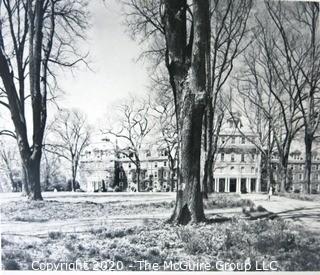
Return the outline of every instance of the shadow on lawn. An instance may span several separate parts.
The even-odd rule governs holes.
[[[320,220],[320,211],[319,207],[299,207],[301,208],[297,208],[283,211],[274,213],[270,213],[273,215],[280,216],[283,218],[297,219],[300,218],[312,218]],[[316,213],[315,211],[309,212],[311,210],[316,210]],[[304,211],[309,211],[307,212],[302,212]]]

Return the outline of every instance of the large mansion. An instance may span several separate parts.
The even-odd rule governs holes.
[[[220,133],[218,144],[218,153],[216,157],[214,169],[214,176],[215,184],[214,188],[215,192],[257,192],[261,191],[260,180],[260,155],[253,144],[248,140],[251,140],[256,136],[246,129],[242,129],[241,119],[229,118],[226,124]],[[241,128],[241,132],[237,129]]]
[[[138,185],[136,164],[131,159],[130,153],[120,152],[104,143],[95,144],[86,149],[81,159],[80,168],[80,182],[81,188],[89,192],[107,191],[109,187],[119,191],[128,191],[135,192],[139,191],[143,192],[150,191],[158,192],[171,191],[175,189],[175,184],[176,178],[170,172],[168,157],[166,149],[150,146],[139,153],[140,165],[140,184]]]
[[[140,181],[138,186],[137,168],[132,155],[128,152],[120,152],[105,142],[89,145],[82,155],[80,165],[80,184],[82,189],[88,192],[92,192],[107,191],[111,188],[116,191],[145,192],[163,192],[175,190],[176,184],[176,175],[175,166],[170,170],[168,158],[168,153],[165,148],[147,145],[139,152],[140,166]],[[214,186],[211,188],[216,192],[230,192],[239,193],[262,192],[267,191],[267,182],[263,159],[260,152],[255,146],[252,141],[258,138],[248,127],[242,126],[241,115],[237,113],[237,116],[227,119],[223,126],[218,138],[218,150],[215,158],[214,171]],[[304,181],[304,153],[299,149],[304,146],[298,143],[295,149],[294,147],[289,157],[288,178],[289,190],[298,192],[303,189]],[[313,153],[312,180],[312,192],[320,192],[320,155],[316,149]],[[277,154],[273,154],[271,159],[272,175],[272,182],[273,186],[277,187],[278,169],[279,160]]]

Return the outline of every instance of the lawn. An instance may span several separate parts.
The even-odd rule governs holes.
[[[306,201],[313,201],[320,202],[320,194],[312,194],[294,193],[278,193],[275,195],[286,197],[292,199],[294,199]]]
[[[116,269],[121,270],[141,270],[140,261],[146,261],[153,264],[158,264],[159,269],[165,269],[167,263],[186,263],[190,264],[203,263],[209,264],[211,270],[219,270],[221,266],[216,266],[217,262],[251,263],[251,270],[262,269],[262,263],[267,265],[275,260],[278,270],[295,271],[320,270],[320,239],[318,235],[312,235],[300,227],[291,224],[280,219],[268,220],[249,220],[240,212],[232,218],[224,222],[183,226],[175,226],[164,223],[165,220],[145,219],[139,224],[132,223],[128,224],[115,223],[98,227],[94,226],[81,232],[65,232],[61,230],[53,230],[44,236],[24,236],[2,235],[2,261],[5,269],[28,269],[37,268],[39,262],[56,263],[69,263],[68,269],[72,269],[72,264],[78,263],[78,268],[94,270]],[[12,202],[2,205],[3,216],[7,222],[24,220],[26,224],[40,221],[44,223],[58,218],[67,221],[76,217],[90,217],[90,211],[96,215],[128,215],[147,214],[154,211],[158,213],[170,213],[174,204],[169,202],[126,204],[114,202],[115,203],[65,202],[50,201],[46,202]],[[223,207],[246,207],[252,203],[242,199],[236,195],[219,195],[211,198],[206,203],[206,209],[217,209]],[[150,265],[142,265],[146,269],[150,269]]]

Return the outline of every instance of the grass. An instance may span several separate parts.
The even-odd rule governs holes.
[[[292,199],[300,200],[305,201],[319,201],[320,203],[320,194],[312,194],[294,193],[278,193],[274,195],[276,195],[286,197]]]
[[[2,236],[2,261],[6,269],[31,269],[32,260],[43,262],[56,263],[64,261],[71,263],[77,261],[122,261],[125,270],[139,270],[137,260],[146,260],[151,263],[158,263],[162,270],[165,262],[176,262],[186,261],[191,263],[204,262],[212,264],[212,270],[216,270],[214,263],[219,260],[223,261],[244,262],[249,260],[253,262],[258,261],[267,264],[273,261],[277,261],[278,270],[287,271],[315,271],[320,270],[320,239],[318,235],[312,235],[298,227],[278,219],[273,221],[265,220],[248,221],[239,219],[235,219],[221,224],[205,224],[182,226],[174,226],[155,221],[149,223],[148,227],[140,226],[109,228],[102,227],[97,229],[93,228],[86,233],[78,234],[55,234],[54,238],[50,237],[38,239],[37,242],[20,237],[10,241]],[[252,264],[252,270],[257,268]]]
[[[135,222],[126,223],[116,222],[87,227],[81,232],[65,232],[58,229],[48,232],[46,236],[31,236],[25,237],[17,235],[3,235],[1,240],[2,246],[2,261],[4,269],[13,270],[31,270],[33,261],[52,263],[92,262],[117,261],[123,263],[123,270],[139,270],[138,260],[146,260],[152,263],[158,263],[162,270],[165,262],[211,263],[212,270],[217,270],[215,264],[218,260],[228,262],[260,262],[264,261],[266,265],[272,261],[277,261],[277,268],[282,271],[320,271],[320,236],[306,231],[302,228],[291,224],[280,219],[270,220],[249,220],[239,210],[237,216],[223,223],[205,224],[182,226],[174,226],[158,220],[146,219],[139,223]],[[170,213],[174,206],[174,202],[137,203],[137,204],[116,203],[68,202],[47,201],[43,202],[12,202],[1,205],[2,209],[2,218],[5,222],[16,221],[23,221],[31,224],[37,221],[53,221],[57,219],[67,222],[71,219],[84,218],[93,219],[97,217],[142,215],[146,213]],[[248,200],[243,200],[238,194],[215,194],[205,201],[205,209],[230,208],[241,208],[249,212],[261,210]],[[256,265],[252,265],[252,270],[256,269]],[[98,266],[103,270],[107,267]],[[91,265],[90,270],[96,269]]]
[[[248,206],[250,207],[253,206],[253,202],[251,200],[245,199],[241,199],[240,195],[238,194],[214,194],[209,197],[209,199],[204,201],[204,205],[205,209],[229,208],[245,207]]]
[[[66,220],[83,218],[106,217],[113,215],[118,216],[125,215],[130,216],[145,212],[154,213],[160,213],[164,211],[170,212],[175,205],[175,201],[168,201],[148,203],[146,209],[146,203],[129,204],[116,202],[98,203],[89,201],[73,202],[66,202],[49,200],[47,201],[15,201],[1,204],[2,221],[36,222],[45,222],[59,220]],[[204,203],[205,210],[206,209],[229,208],[251,206],[252,202],[248,200],[241,199],[238,194],[214,194],[208,198]]]

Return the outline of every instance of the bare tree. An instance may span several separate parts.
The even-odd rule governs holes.
[[[202,181],[204,194],[213,191],[213,170],[215,153],[217,152],[217,138],[220,130],[223,117],[223,113],[221,109],[224,104],[221,101],[222,97],[221,92],[226,85],[231,74],[234,68],[234,63],[237,58],[250,44],[252,40],[247,24],[252,6],[252,0],[229,0],[225,1],[215,0],[211,2],[210,18],[211,22],[211,50],[210,67],[208,78],[208,87],[209,99],[206,108],[206,114],[204,118],[204,134],[203,151],[204,165],[203,163],[204,172]]]
[[[60,189],[64,184],[65,186],[66,182],[61,182],[64,177],[64,175],[60,172],[63,165],[62,159],[59,155],[51,153],[45,150],[45,148],[44,147],[43,155],[41,163],[41,184],[42,188],[46,191],[50,190],[51,191],[55,188]]]
[[[37,200],[42,200],[40,181],[40,164],[42,153],[42,144],[46,123],[48,94],[54,92],[56,81],[54,70],[55,66],[73,67],[82,58],[75,54],[74,37],[81,37],[86,25],[87,15],[85,9],[87,1],[75,0],[68,0],[64,1],[56,0],[2,0],[0,4],[0,75],[3,85],[2,93],[6,96],[0,98],[0,106],[7,108],[10,112],[14,128],[14,133],[4,129],[2,133],[11,135],[17,139],[25,177],[25,191],[30,199]],[[25,111],[26,105],[30,103],[32,114],[32,121],[31,125],[26,121]],[[28,132],[32,130],[32,138],[28,140]],[[75,60],[66,57],[66,52]]]
[[[71,190],[75,192],[76,186],[76,181],[79,165],[81,155],[86,147],[89,145],[90,137],[90,128],[88,125],[87,120],[84,114],[79,111],[74,109],[70,110],[65,109],[60,112],[56,117],[52,126],[50,130],[51,132],[51,137],[47,139],[50,141],[45,145],[45,150],[67,160],[71,166],[71,171],[72,183]]]
[[[236,80],[235,90],[239,96],[233,97],[231,100],[235,109],[241,112],[246,122],[247,129],[251,133],[245,132],[237,123],[236,126],[240,134],[256,147],[257,151],[261,154],[262,158],[265,162],[263,163],[266,170],[267,178],[267,191],[272,181],[272,172],[271,161],[275,146],[275,139],[273,138],[271,126],[271,117],[275,109],[274,99],[269,92],[259,87],[259,82],[255,83],[254,88],[245,89],[237,77]],[[231,106],[228,110],[233,119],[234,117],[233,108]],[[257,76],[254,70],[249,74]]]
[[[283,40],[281,31],[278,28],[278,23],[272,19],[274,11],[269,2],[265,2],[267,13],[264,10],[256,16],[256,20],[258,27],[256,34],[257,34],[255,42],[244,57],[244,62],[247,69],[243,72],[243,81],[238,90],[247,97],[252,104],[259,108],[261,114],[265,117],[272,134],[272,138],[275,142],[279,159],[281,179],[280,182],[280,191],[285,192],[287,185],[287,168],[291,144],[298,131],[302,128],[301,117],[299,106],[303,84],[301,81],[301,74],[297,75],[299,69],[298,64],[293,65],[288,58],[288,49],[285,41]],[[279,12],[288,12],[278,6],[276,9]],[[284,15],[279,18],[282,25],[284,24]],[[274,5],[281,5],[280,2]],[[253,99],[258,97],[258,100]],[[274,24],[269,23],[274,22]]]
[[[276,4],[266,4],[270,17],[276,26],[284,46],[283,55],[287,64],[293,79],[293,84],[299,92],[299,105],[304,126],[305,156],[305,191],[311,193],[312,147],[316,132],[319,126],[320,118],[319,114],[320,108],[320,102],[319,98],[320,90],[320,40],[319,33],[320,29],[319,24],[319,3],[312,2],[306,3],[299,3],[289,6],[282,3]]]
[[[178,135],[181,142],[179,150],[180,156],[180,185],[178,188],[176,205],[172,216],[171,221],[185,224],[191,222],[199,222],[205,220],[201,191],[200,172],[201,168],[200,161],[201,149],[202,121],[206,104],[208,92],[208,82],[207,73],[210,56],[210,6],[209,1],[193,1],[191,10],[186,1],[181,0],[175,1],[162,1],[161,10],[162,21],[165,27],[165,36],[168,55],[166,60],[166,64],[174,97],[175,107],[178,124]],[[188,34],[187,19],[187,12],[192,12],[193,21]]]
[[[156,124],[157,132],[160,133],[160,137],[157,142],[158,146],[166,149],[168,160],[168,166],[170,170],[170,183],[171,191],[173,191],[175,182],[174,178],[176,173],[178,161],[178,137],[174,106],[171,92],[171,88],[167,86],[168,82],[165,80],[163,84],[159,83],[152,87],[157,88],[161,88],[157,92],[155,96],[154,102],[151,103],[151,107],[154,111],[154,115],[156,119]]]
[[[166,1],[151,1],[132,0],[124,2],[128,5],[128,24],[134,36],[142,42],[147,42],[148,48],[143,55],[153,58],[156,67],[164,63],[173,95],[179,141],[179,176],[177,194],[176,207],[170,221],[179,223],[198,222],[204,220],[203,205],[201,192],[200,173],[200,162],[202,127],[202,120],[206,104],[208,85],[207,81],[208,77],[207,68],[209,63],[210,47],[210,12],[209,1],[192,1],[191,6],[186,0]]]
[[[130,161],[134,164],[135,168],[138,191],[140,191],[140,187],[141,165],[140,156],[143,144],[146,138],[152,129],[153,125],[150,119],[149,115],[150,107],[148,103],[144,101],[138,101],[131,97],[128,101],[122,104],[118,108],[118,125],[114,124],[110,129],[103,130],[104,133],[116,139],[117,145],[117,150],[118,154],[120,153],[130,159]]]
[[[18,168],[20,167],[19,158],[17,154],[18,153],[15,147],[11,145],[6,142],[6,146],[2,140],[1,139],[0,144],[0,170],[4,170],[3,171],[9,180],[11,185],[11,190],[14,191],[18,191],[20,190],[19,181],[21,184],[21,180],[16,177],[20,174]]]

